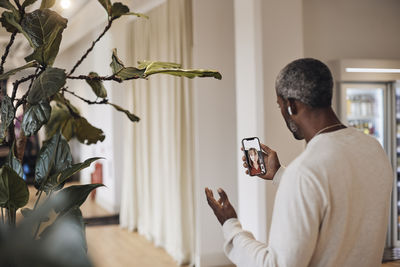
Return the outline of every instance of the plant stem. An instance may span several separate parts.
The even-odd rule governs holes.
[[[4,65],[7,57],[9,53],[11,47],[14,42],[15,38],[17,34],[17,31],[13,32],[10,38],[10,40],[6,47],[5,51],[2,57],[1,56],[0,70],[0,74],[3,74],[4,72]]]
[[[114,75],[108,76],[102,76],[90,77],[86,75],[72,76],[68,75],[67,78],[68,79],[76,79],[89,80],[106,81],[113,80],[111,81],[116,81],[120,83],[124,80],[120,79],[122,78],[118,78]]]
[[[93,41],[91,46],[85,53],[78,61],[71,70],[67,76],[70,76],[83,61],[93,49],[96,44],[105,34],[111,27],[113,20],[114,19],[110,19],[107,25],[103,31],[95,41]]]
[[[26,77],[22,78],[21,79],[14,82],[13,85],[13,90],[11,98],[12,102],[15,100],[15,99],[19,84],[23,83],[30,80],[31,79],[35,78],[38,75],[35,73],[33,74],[32,74]]]
[[[108,99],[104,98],[103,100],[99,101],[91,101],[84,98],[78,95],[73,92],[66,89],[64,89],[62,90],[71,94],[81,100],[85,102],[90,105],[97,104],[106,104],[108,103]]]
[[[2,207],[1,210],[2,223],[4,226],[4,210]]]
[[[43,190],[38,191],[40,192],[38,197],[35,203],[33,210],[35,210],[39,202],[41,196],[43,192]]]

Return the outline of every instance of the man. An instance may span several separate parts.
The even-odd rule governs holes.
[[[373,138],[353,128],[348,128],[340,122],[331,107],[333,80],[330,72],[326,65],[315,59],[306,58],[293,61],[284,68],[277,77],[276,84],[277,101],[283,117],[289,129],[297,140],[305,139],[308,147],[285,169],[280,165],[276,152],[263,144],[264,157],[267,167],[267,173],[259,178],[270,180],[279,185],[275,201],[268,244],[257,242],[251,233],[243,230],[237,218],[236,212],[229,202],[228,197],[222,189],[217,190],[221,198],[217,201],[214,197],[211,190],[206,188],[207,201],[222,225],[226,241],[224,248],[228,257],[239,267],[266,266],[318,266],[331,267],[380,266],[385,240],[393,178],[393,173],[388,159],[380,144]]]

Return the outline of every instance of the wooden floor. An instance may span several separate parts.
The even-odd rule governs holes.
[[[157,248],[145,238],[139,235],[120,228],[118,225],[112,225],[110,226],[92,226],[86,228],[86,233],[88,245],[88,253],[95,267],[155,267],[176,267],[178,266],[170,256],[162,248]],[[110,215],[108,212],[99,206],[93,200],[89,199],[81,206],[84,217],[103,216]],[[382,264],[382,267],[400,267],[400,261]],[[28,206],[33,207],[35,199],[34,192],[34,188],[30,188],[31,197]]]

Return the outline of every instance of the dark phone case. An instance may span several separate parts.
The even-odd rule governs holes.
[[[250,140],[257,139],[259,146],[261,150],[261,147],[260,142],[258,137],[250,137],[248,138],[243,138],[242,141],[242,145],[244,154],[246,159],[247,167],[250,176],[258,176],[256,175],[251,175],[249,160],[248,153],[247,155],[246,151],[244,144],[245,139],[246,140]],[[262,172],[259,174],[257,175],[262,175],[266,174],[266,167],[264,160],[264,158],[262,155],[261,160],[264,166],[265,170],[264,172]]]

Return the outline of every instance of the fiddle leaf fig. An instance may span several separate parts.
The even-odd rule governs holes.
[[[46,9],[50,8],[54,5],[56,1],[54,0],[42,0],[41,4],[40,9]]]
[[[22,66],[11,70],[5,73],[0,75],[0,80],[5,80],[9,78],[11,76],[22,70],[33,67],[37,67],[38,66],[37,62],[33,61],[30,62]]]
[[[38,9],[26,16],[22,22],[22,28],[31,41],[31,46],[35,49],[32,54],[25,58],[27,61],[34,60],[38,61],[41,65],[52,65],[58,53],[63,31],[67,24],[67,19],[63,18],[57,13],[49,9]]]
[[[36,134],[39,129],[45,124],[47,123],[50,118],[51,112],[51,107],[47,100],[43,100],[37,104],[32,104],[24,114],[23,120],[22,123],[22,128],[26,136],[30,136]]]
[[[86,160],[82,163],[73,164],[73,165],[67,168],[59,173],[55,174],[50,177],[48,182],[47,184],[52,185],[51,191],[52,190],[62,189],[59,187],[61,186],[62,187],[66,180],[78,172],[90,166],[93,162],[97,160],[102,159],[101,157],[94,157]]]
[[[44,142],[37,159],[35,169],[35,186],[43,190],[47,193],[52,190],[54,186],[48,178],[63,171],[72,165],[72,157],[69,146],[67,142],[59,132],[50,139]]]
[[[112,106],[116,109],[116,110],[122,112],[126,114],[129,119],[133,122],[137,122],[141,119],[140,118],[126,110],[119,106],[115,104],[111,103],[108,104]]]
[[[13,144],[6,159],[5,165],[6,165],[13,169],[18,175],[18,176],[23,177],[23,170],[21,162],[19,161],[15,155],[14,151],[15,147],[15,143],[13,143]]]
[[[58,205],[53,209],[62,215],[68,212],[76,207],[80,207],[85,201],[90,192],[94,190],[99,187],[104,186],[103,184],[88,184],[84,185],[80,185],[70,186],[63,189],[55,196],[56,198],[60,197],[65,201],[58,201]]]
[[[96,95],[97,97],[106,98],[107,96],[107,92],[101,80],[87,79],[86,80],[86,81],[91,87],[93,91]],[[99,77],[99,75],[95,72],[90,72],[88,76],[90,78]]]
[[[27,186],[24,180],[12,169],[9,166],[5,165],[0,168],[0,207],[7,208],[17,209],[22,207],[26,205],[28,201],[29,197],[29,191]]]
[[[0,134],[0,141],[2,142],[6,136],[7,130],[9,126],[12,122],[15,116],[15,110],[12,103],[11,98],[7,96],[9,95],[5,95],[2,100],[1,103],[1,115]]]
[[[28,103],[32,104],[36,104],[43,100],[46,100],[52,96],[56,93],[65,85],[66,81],[66,75],[65,70],[61,69],[48,67],[33,83],[32,88],[27,98]]]

